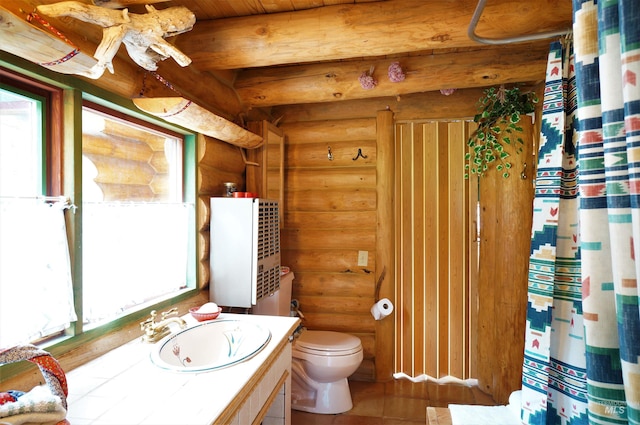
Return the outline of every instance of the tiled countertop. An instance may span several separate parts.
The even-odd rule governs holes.
[[[228,406],[237,405],[246,392],[241,392],[246,385],[254,386],[265,372],[265,367],[279,354],[298,324],[298,318],[222,313],[219,318],[253,321],[271,330],[271,339],[265,348],[254,357],[242,363],[226,368],[207,372],[183,373],[161,370],[150,361],[150,351],[155,345],[144,343],[138,338],[92,361],[73,370],[67,374],[69,390],[67,419],[74,425],[108,425],[127,424],[172,425],[211,424],[224,413]],[[188,314],[185,319],[189,325],[198,323]]]

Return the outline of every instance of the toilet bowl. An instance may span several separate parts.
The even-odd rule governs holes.
[[[339,332],[304,330],[294,342],[292,349],[292,386],[291,405],[293,409],[314,413],[327,414],[335,414],[349,411],[353,406],[347,378],[358,369],[363,359],[363,351],[360,339],[352,335]]]
[[[347,378],[357,370],[363,359],[362,343],[358,337],[344,333],[329,331],[317,331],[304,329],[294,341],[292,346],[291,407],[296,410],[324,414],[335,414],[349,411],[353,406]],[[291,308],[291,292],[294,273],[288,270],[282,272],[279,289],[269,296],[259,300],[252,310],[253,314],[280,315],[289,316]],[[302,314],[297,311],[302,319]]]

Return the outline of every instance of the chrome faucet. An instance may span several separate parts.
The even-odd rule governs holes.
[[[150,318],[140,323],[140,328],[144,333],[142,337],[143,341],[152,343],[158,341],[171,332],[169,325],[172,323],[177,323],[180,327],[182,329],[186,327],[186,322],[181,318],[177,316],[178,312],[177,308],[173,308],[161,313],[161,319],[159,322],[155,322],[157,314],[156,310],[152,310],[150,313]]]

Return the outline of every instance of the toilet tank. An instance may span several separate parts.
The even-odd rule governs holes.
[[[211,198],[210,231],[210,300],[221,306],[251,308],[261,299],[269,296],[279,289],[281,272],[280,261],[280,238],[278,201],[258,198]]]
[[[292,283],[295,276],[292,271],[288,271],[281,274],[279,289],[268,296],[258,300],[252,310],[252,314],[265,315],[290,316],[291,306],[291,301]]]

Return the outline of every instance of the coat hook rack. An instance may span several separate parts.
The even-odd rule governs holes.
[[[362,152],[361,148],[359,148],[357,154],[353,159],[353,161],[355,161],[359,158],[362,157],[364,159],[368,158],[367,157],[367,155],[364,155]]]

